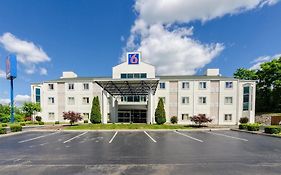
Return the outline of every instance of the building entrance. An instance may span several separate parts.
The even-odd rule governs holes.
[[[147,115],[147,111],[145,110],[119,110],[118,113],[118,122],[131,123],[131,122],[134,123],[146,123]]]

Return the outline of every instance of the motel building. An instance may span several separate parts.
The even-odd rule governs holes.
[[[41,83],[35,83],[31,84],[31,98],[32,102],[40,103],[42,111],[36,115],[41,116],[43,121],[47,122],[64,121],[62,112],[71,111],[79,112],[85,120],[89,120],[92,105],[92,101],[95,96],[99,96],[102,116],[102,123],[146,123],[151,124],[155,123],[154,113],[160,98],[163,98],[166,115],[166,119],[169,123],[172,116],[178,116],[178,124],[192,124],[189,117],[199,114],[204,114],[208,117],[213,119],[212,124],[217,125],[234,125],[238,124],[241,117],[248,117],[250,122],[254,122],[255,110],[255,94],[256,86],[255,81],[249,80],[240,80],[230,77],[221,76],[218,69],[207,69],[205,75],[170,75],[160,76],[156,75],[155,67],[142,61],[140,52],[129,52],[126,61],[112,68],[112,77],[80,77],[73,72],[63,72],[62,76],[58,79],[45,81]]]

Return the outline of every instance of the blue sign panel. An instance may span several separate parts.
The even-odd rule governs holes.
[[[128,64],[139,64],[140,54],[141,53],[128,53]]]
[[[17,60],[15,55],[9,55],[6,59],[6,78],[9,79],[13,79],[17,77]]]

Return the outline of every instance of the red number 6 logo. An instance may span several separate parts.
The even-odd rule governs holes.
[[[138,57],[137,59],[136,54],[133,54],[130,59],[130,63],[133,64],[137,64],[138,62]]]

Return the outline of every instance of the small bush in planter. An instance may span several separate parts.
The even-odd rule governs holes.
[[[264,130],[266,132],[264,133],[273,134],[277,134],[281,132],[281,127],[279,126],[266,126]]]
[[[4,128],[0,127],[0,136],[2,134],[6,134],[7,132],[6,128]]]
[[[59,121],[55,121],[55,124],[59,124]]]
[[[38,116],[35,117],[36,121],[41,122],[42,121],[42,117]]]
[[[247,126],[247,130],[250,131],[259,131],[260,125],[261,124],[255,123],[253,124],[248,124]]]
[[[37,123],[40,125],[44,125],[44,122],[40,121]]]
[[[88,123],[88,120],[84,120],[84,123]]]
[[[172,124],[176,124],[178,121],[178,120],[177,116],[172,116],[170,120]]]
[[[240,124],[239,125],[239,129],[245,129],[246,131],[248,124],[244,123]]]
[[[11,132],[17,132],[22,131],[22,126],[18,124],[14,124],[10,125],[10,128]]]
[[[7,127],[8,126],[7,123],[2,123],[2,127]]]
[[[248,121],[250,120],[246,117],[241,117],[243,118],[240,118],[239,122],[242,124],[250,122]]]
[[[24,122],[20,122],[20,123],[21,126],[25,126],[27,124]]]

